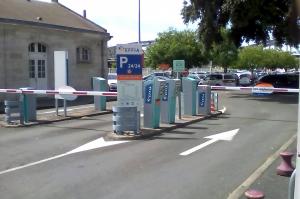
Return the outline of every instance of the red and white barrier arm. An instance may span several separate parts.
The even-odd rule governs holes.
[[[219,86],[211,86],[211,89],[214,90],[223,90],[240,91],[247,91],[249,92],[262,91],[278,93],[280,92],[289,93],[299,93],[299,89],[282,88],[264,87],[237,87]]]
[[[50,90],[30,90],[12,89],[0,89],[0,93],[4,93],[19,94],[27,94],[46,95],[67,95],[86,96],[117,96],[117,92],[112,92],[94,91],[68,91]]]

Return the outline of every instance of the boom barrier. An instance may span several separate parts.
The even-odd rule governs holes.
[[[117,92],[110,92],[92,91],[72,91],[48,90],[30,90],[12,89],[0,89],[0,93],[20,94],[25,94],[50,95],[67,95],[86,96],[107,96],[105,97],[113,96],[117,96]]]
[[[237,87],[219,86],[211,86],[211,89],[214,90],[223,90],[240,91],[257,92],[262,92],[285,93],[299,93],[299,89],[282,88],[264,87]]]
[[[66,95],[87,96],[117,96],[117,92],[112,92],[92,91],[74,91],[46,90],[32,90],[12,89],[0,89],[0,93],[20,94],[24,94],[51,95]],[[254,92],[258,92],[289,93],[299,93],[299,89],[282,88],[264,87],[240,87],[220,86],[211,86],[212,91],[213,90],[224,90]],[[202,85],[200,86],[204,86],[206,85]]]

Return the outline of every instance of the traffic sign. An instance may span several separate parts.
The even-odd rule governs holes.
[[[173,72],[183,72],[185,68],[185,60],[173,60]]]
[[[123,55],[117,55],[117,75],[142,75],[142,56],[140,55],[127,55],[121,54]]]
[[[117,54],[117,79],[120,80],[141,80],[142,78],[142,73],[143,61],[144,61],[143,57],[143,53],[142,46],[139,44],[126,44],[124,45],[117,45],[116,56]]]

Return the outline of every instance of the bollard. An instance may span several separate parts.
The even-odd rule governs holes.
[[[258,190],[253,189],[249,189],[251,190],[247,190],[245,193],[245,197],[246,195],[247,199],[264,199],[264,197],[265,197],[263,192]]]
[[[282,161],[281,163],[277,168],[277,175],[288,177],[290,177],[292,174],[295,168],[293,167],[292,162],[292,158],[294,154],[294,153],[286,151],[285,152],[281,152],[280,155],[282,157]]]
[[[211,104],[210,109],[211,113],[215,112],[216,111],[215,106],[213,101],[211,101]]]

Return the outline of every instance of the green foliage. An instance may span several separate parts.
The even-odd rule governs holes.
[[[115,69],[116,67],[116,63],[114,62],[110,65],[112,66],[110,67]]]
[[[274,49],[265,49],[264,50],[262,46],[257,46],[253,47],[246,47],[241,49],[239,53],[237,62],[236,63],[236,67],[239,68],[244,69],[265,68],[273,69],[280,68],[293,68],[297,67],[297,59],[289,53]]]
[[[214,42],[218,43],[222,40],[221,33],[221,28],[228,28],[230,33],[230,37],[236,46],[240,46],[245,40],[247,42],[251,40],[256,42],[265,44],[270,38],[270,33],[275,40],[276,40],[278,45],[285,44],[293,45],[295,46],[299,44],[300,36],[299,22],[296,5],[296,0],[185,0],[182,11],[182,16],[185,23],[194,22],[199,23],[199,35],[207,50],[212,46]]]
[[[234,63],[236,61],[237,57],[238,51],[236,47],[233,42],[229,39],[229,33],[226,29],[222,29],[221,32],[222,42],[218,43],[213,43],[210,53],[211,53],[211,58],[213,62],[214,65],[218,65],[223,67],[226,73],[228,67]]]
[[[146,66],[150,67],[155,68],[160,64],[164,63],[172,66],[174,60],[185,60],[186,67],[189,68],[193,66],[200,66],[204,62],[206,62],[205,57],[203,53],[203,46],[199,41],[195,32],[187,30],[183,31],[178,31],[174,29],[170,29],[168,32],[159,33],[158,37],[156,40],[155,44],[149,47],[146,52]]]

